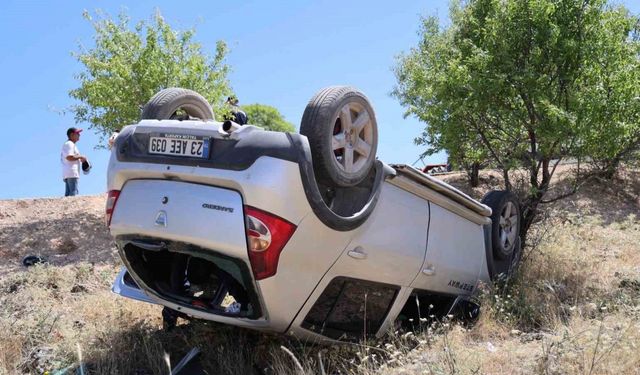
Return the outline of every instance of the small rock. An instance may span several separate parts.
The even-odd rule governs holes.
[[[487,342],[487,350],[492,353],[496,352],[497,350],[497,349],[491,342]]]
[[[9,293],[14,293],[18,291],[20,287],[24,284],[24,281],[20,280],[17,281],[12,283],[8,286],[7,291]]]
[[[540,332],[534,332],[530,333],[524,334],[520,336],[520,341],[523,343],[540,340],[543,339],[544,335]]]
[[[72,293],[84,293],[88,291],[88,290],[85,286],[77,284],[72,287],[70,291]]]

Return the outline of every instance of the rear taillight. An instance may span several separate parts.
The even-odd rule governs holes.
[[[105,222],[108,228],[110,226],[111,218],[117,202],[120,192],[119,190],[112,190],[107,193],[109,194],[108,195],[106,205],[105,218]]]
[[[295,231],[296,226],[281,218],[261,210],[245,205],[246,234],[248,246],[248,253],[254,275],[257,280],[265,279],[276,274],[280,254],[282,250]]]

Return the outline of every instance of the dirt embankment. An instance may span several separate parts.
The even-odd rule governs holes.
[[[22,259],[29,254],[45,257],[53,265],[61,266],[82,261],[94,264],[114,264],[117,256],[114,244],[104,224],[104,211],[106,196],[94,196],[9,200],[0,201],[0,276],[22,268]]]

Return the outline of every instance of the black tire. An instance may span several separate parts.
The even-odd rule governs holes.
[[[308,138],[311,150],[315,174],[319,182],[323,184],[344,187],[354,186],[363,181],[372,169],[376,156],[378,137],[377,124],[372,106],[364,94],[355,88],[347,86],[332,86],[319,91],[310,101],[305,109],[301,123],[300,133]]]
[[[492,208],[491,222],[492,220],[491,233],[491,238],[494,272],[494,280],[499,274],[508,277],[517,269],[522,254],[520,235],[521,214],[519,202],[517,198],[513,193],[506,191],[492,191],[483,196],[482,203]]]
[[[212,108],[206,99],[196,92],[191,90],[180,88],[167,88],[155,94],[145,105],[142,110],[141,119],[150,119],[163,120],[176,118],[178,110],[182,110],[191,118],[197,118],[203,120],[212,120],[214,116]]]

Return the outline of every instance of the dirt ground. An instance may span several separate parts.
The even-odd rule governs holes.
[[[28,255],[36,255],[46,258],[51,265],[60,266],[81,262],[86,262],[96,265],[112,265],[118,260],[115,246],[104,224],[104,214],[106,195],[57,198],[7,200],[0,201],[0,276],[22,269],[22,259]]]

